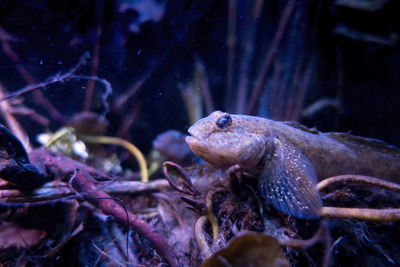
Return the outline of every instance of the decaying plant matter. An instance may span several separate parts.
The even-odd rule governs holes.
[[[316,220],[296,220],[272,209],[256,194],[256,180],[247,173],[242,173],[238,166],[234,166],[226,171],[222,176],[215,174],[211,166],[199,166],[195,173],[190,169],[191,176],[181,168],[172,163],[164,163],[169,167],[164,169],[164,173],[172,185],[175,181],[178,169],[182,172],[180,177],[191,177],[194,181],[194,191],[197,183],[201,184],[203,179],[213,177],[213,181],[207,181],[211,186],[206,190],[196,195],[196,200],[188,201],[186,196],[181,198],[187,202],[194,203],[191,209],[196,211],[199,215],[194,228],[194,235],[202,258],[206,259],[212,256],[217,251],[227,246],[228,241],[238,236],[243,232],[250,231],[260,232],[276,238],[282,247],[286,247],[285,251],[292,264],[320,264],[327,266],[337,259],[330,258],[334,247],[342,240],[344,236],[338,238],[332,245],[332,234],[329,229],[337,229],[338,220],[332,221],[328,219]],[[329,178],[319,183],[317,187],[320,191],[322,199],[331,206],[335,204],[343,206],[341,195],[357,190],[358,194],[347,195],[347,203],[353,202],[357,207],[347,208],[335,207],[322,207],[322,218],[339,218],[347,222],[351,227],[345,231],[351,232],[351,228],[362,225],[363,231],[373,231],[372,229],[366,230],[373,225],[377,225],[376,221],[392,222],[390,227],[385,223],[381,223],[381,227],[389,227],[389,231],[394,231],[398,230],[399,209],[394,206],[399,203],[398,189],[400,185],[375,178],[355,175],[345,175]],[[377,199],[385,195],[386,201],[370,203],[375,209],[363,208],[369,204],[359,205],[364,201],[359,198],[366,194],[370,195],[367,199]],[[228,259],[219,259],[221,265],[225,261],[231,264],[247,253],[242,254],[238,253]],[[397,260],[387,254],[381,254],[381,259],[377,256],[376,261],[385,261],[385,257],[391,262]],[[321,252],[318,257],[310,256],[307,251],[312,251],[316,249]],[[383,253],[384,249],[377,242],[374,246]],[[310,239],[301,239],[302,233]],[[191,195],[181,190],[177,190],[186,195]],[[364,220],[365,222],[349,221],[350,220]],[[375,239],[378,233],[371,233]],[[218,257],[214,257],[213,261],[218,261]],[[386,208],[384,202],[389,204]],[[332,189],[336,184],[336,188]]]
[[[310,220],[296,219],[276,210],[260,197],[257,191],[257,179],[236,165],[221,173],[210,165],[196,165],[186,168],[172,162],[164,162],[163,172],[167,181],[162,179],[149,182],[123,181],[60,154],[44,149],[36,149],[27,154],[18,140],[6,128],[2,128],[2,140],[10,140],[2,142],[2,178],[10,177],[10,170],[25,177],[27,170],[34,170],[34,174],[41,179],[39,183],[22,183],[14,178],[1,185],[0,196],[1,202],[2,226],[11,229],[20,225],[21,220],[32,221],[21,226],[33,237],[38,235],[31,228],[43,229],[41,247],[37,247],[38,241],[28,240],[22,251],[43,255],[42,260],[26,257],[25,261],[38,264],[51,261],[71,249],[69,244],[86,243],[85,235],[92,233],[92,216],[111,216],[113,223],[106,236],[113,236],[114,240],[94,241],[90,246],[98,255],[94,263],[101,259],[105,260],[105,264],[158,264],[165,261],[172,266],[192,266],[222,264],[232,264],[238,266],[250,260],[261,265],[271,262],[279,262],[281,266],[309,264],[326,266],[341,259],[336,256],[346,249],[349,236],[359,243],[358,250],[362,252],[370,241],[374,239],[375,262],[396,261],[384,243],[385,235],[374,229],[382,227],[387,228],[386,236],[398,228],[398,221],[399,185],[372,177],[349,175],[334,177],[321,181],[317,186],[324,204],[330,207],[322,207],[322,220]],[[38,209],[64,215],[50,220],[39,220]],[[275,247],[277,243],[284,251],[283,257],[279,250],[267,255],[258,252],[257,247]],[[21,258],[12,259],[6,256],[11,254],[0,254],[3,263],[22,262]],[[134,195],[143,201],[139,203],[123,204]],[[79,209],[93,215],[81,217]],[[154,208],[147,215],[139,210]],[[21,249],[14,248],[15,255],[21,255]],[[126,236],[124,226],[131,228]],[[119,248],[118,254],[114,249],[117,243]],[[64,220],[62,225],[59,221],[60,217]],[[360,230],[364,234],[356,236]],[[327,218],[340,218],[333,221]],[[27,232],[21,232],[29,238]],[[32,164],[28,169],[26,164]]]
[[[33,163],[30,163],[28,156],[22,146],[17,139],[2,126],[1,130],[3,143],[4,152],[7,156],[6,165],[2,165],[0,177],[8,181],[18,189],[27,190],[31,191],[36,188],[41,186],[44,182],[54,180],[61,180],[70,179],[67,181],[70,188],[74,194],[67,196],[66,192],[62,199],[70,199],[79,198],[84,199],[91,203],[105,214],[113,216],[117,221],[130,227],[136,232],[148,240],[155,247],[159,254],[165,258],[171,266],[178,266],[177,259],[164,237],[157,233],[151,226],[128,211],[125,206],[117,202],[113,198],[98,187],[95,178],[109,179],[108,176],[96,170],[62,155],[43,149],[34,150],[30,153],[30,157]],[[10,203],[11,194],[0,193],[2,197],[4,206],[16,207],[15,203]],[[37,205],[42,203],[32,202]],[[29,202],[25,204],[29,207]],[[58,200],[51,200],[55,202]]]

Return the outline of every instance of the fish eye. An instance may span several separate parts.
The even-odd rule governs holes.
[[[232,123],[232,120],[230,116],[228,115],[226,115],[222,117],[217,120],[216,124],[219,128],[224,129],[228,128]]]

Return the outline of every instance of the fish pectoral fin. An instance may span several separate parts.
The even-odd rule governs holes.
[[[274,147],[271,154],[267,155],[264,169],[259,179],[258,188],[262,197],[280,211],[298,218],[319,218],[322,207],[322,203],[318,192],[316,188],[316,175],[313,167],[306,157],[297,149],[291,145],[285,144],[279,141],[274,143]]]

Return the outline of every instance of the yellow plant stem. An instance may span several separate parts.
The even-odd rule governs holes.
[[[194,230],[194,234],[196,242],[200,250],[201,257],[204,259],[211,257],[213,253],[212,252],[210,247],[209,246],[204,233],[205,231],[205,225],[208,219],[206,216],[201,216],[195,223]]]
[[[121,146],[128,150],[137,160],[139,165],[141,176],[142,183],[143,182],[148,182],[148,175],[149,177],[146,160],[143,155],[139,149],[131,143],[127,141],[120,138],[104,136],[95,136],[79,135],[79,138],[85,142],[99,144],[108,144]]]
[[[358,220],[379,221],[393,221],[400,220],[400,209],[396,208],[388,209],[379,209],[357,208],[353,208],[331,207],[323,207],[321,211],[321,216],[328,218],[337,218]]]
[[[326,224],[326,222],[322,221],[316,233],[309,239],[304,239],[306,240],[300,239],[278,239],[279,242],[281,246],[287,246],[291,247],[304,248],[309,247],[322,240],[324,236],[324,234],[326,234],[328,230]]]
[[[214,215],[211,209],[212,208],[207,207],[207,213],[206,211],[207,217],[208,219],[211,224],[212,228],[213,237],[213,241],[216,242],[218,239],[218,223],[217,219]]]
[[[227,190],[223,188],[214,188],[216,189],[212,189],[207,193],[205,201],[206,207],[206,215],[211,225],[212,229],[213,237],[213,241],[216,242],[218,238],[219,231],[218,230],[218,220],[214,214],[212,210],[213,203],[213,199],[214,195],[218,193],[224,192]]]
[[[383,221],[393,221],[400,220],[400,209],[396,208],[380,209],[356,208],[330,207],[323,207],[321,211],[321,216],[329,218],[336,218],[351,219],[360,220]],[[364,184],[381,187],[390,190],[400,192],[400,185],[395,183],[372,177],[367,176],[348,174],[350,175],[344,175],[336,176],[325,179],[319,183],[318,182],[317,188],[320,192],[333,184],[345,184],[351,182],[359,184]]]
[[[65,127],[67,128],[62,128],[53,134],[50,139],[49,139],[45,145],[46,148],[48,148],[52,145],[57,141],[69,133],[73,133],[74,132],[73,128],[71,128]]]

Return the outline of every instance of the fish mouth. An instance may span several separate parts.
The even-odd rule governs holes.
[[[195,132],[191,126],[188,130],[188,133],[191,135],[186,136],[185,139],[186,142],[192,150],[192,151],[196,153],[196,151],[200,149],[205,147],[206,146],[202,140],[195,135]]]
[[[209,155],[209,151],[205,143],[201,141],[201,140],[194,136],[186,136],[185,139],[186,142],[189,146],[193,153],[207,161],[208,155]]]
[[[202,146],[202,142],[197,138],[194,136],[186,136],[185,139],[186,143],[190,146],[189,147],[193,149],[193,147],[197,147]]]

